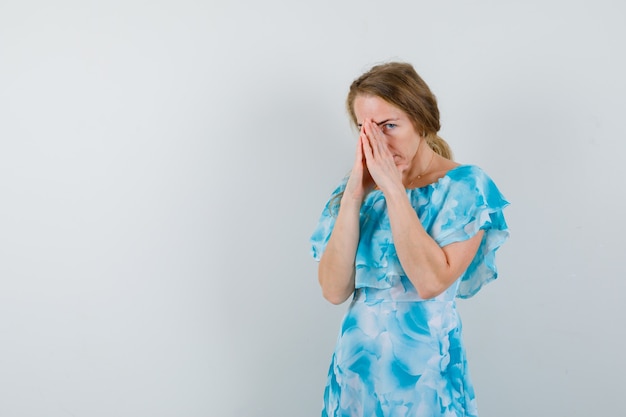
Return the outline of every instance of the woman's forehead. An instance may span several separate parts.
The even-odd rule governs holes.
[[[381,122],[387,119],[392,119],[399,120],[407,117],[405,113],[400,109],[392,104],[379,97],[370,95],[366,96],[357,96],[354,101],[353,106],[355,114],[359,120],[364,119],[372,119],[377,122]]]

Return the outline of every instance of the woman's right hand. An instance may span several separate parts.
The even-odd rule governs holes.
[[[360,202],[364,199],[365,195],[371,191],[374,188],[375,184],[367,168],[365,157],[363,150],[363,143],[366,139],[363,126],[362,126],[356,148],[355,160],[344,192],[344,197],[349,197]]]

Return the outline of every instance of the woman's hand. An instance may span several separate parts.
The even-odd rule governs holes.
[[[371,176],[366,165],[366,159],[363,151],[365,134],[362,126],[360,135],[357,143],[354,163],[344,192],[344,196],[349,196],[355,200],[361,202],[367,193],[373,189],[375,185],[374,181]]]
[[[362,152],[365,157],[366,168],[377,186],[384,192],[392,187],[399,187],[404,189],[402,182],[402,173],[396,165],[392,154],[389,149],[386,136],[378,125],[371,120],[367,119],[363,123],[361,131],[360,140],[362,144]]]

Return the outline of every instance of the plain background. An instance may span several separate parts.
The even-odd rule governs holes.
[[[0,413],[1,417],[318,416],[328,364],[345,306],[332,306],[321,298],[308,240],[328,195],[350,167],[356,138],[342,105],[350,82],[373,64],[391,60],[410,61],[439,97],[443,131],[459,162],[477,164],[489,173],[512,204],[505,212],[513,235],[497,254],[501,277],[472,299],[460,303],[470,364],[482,417],[626,415],[623,390],[626,385],[624,226],[626,47],[625,2],[605,0],[447,1],[172,1],[21,1],[0,0]]]

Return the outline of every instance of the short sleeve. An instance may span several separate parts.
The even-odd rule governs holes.
[[[335,222],[339,205],[340,194],[345,190],[346,183],[348,178],[346,176],[332,193],[322,212],[317,225],[310,239],[311,247],[311,254],[316,261],[319,261],[325,249],[333,229]]]
[[[477,234],[480,230],[484,230],[484,235],[476,255],[460,279],[459,285],[456,296],[460,298],[468,298],[474,295],[487,283],[497,278],[497,269],[495,261],[495,255],[497,250],[507,239],[509,235],[508,227],[503,214],[503,209],[510,204],[503,196],[493,181],[479,167],[469,166],[467,170],[456,170],[451,179],[449,187],[442,191],[443,195],[432,197],[441,199],[441,209],[436,217],[431,234],[440,246],[445,246],[452,243],[466,240]]]

